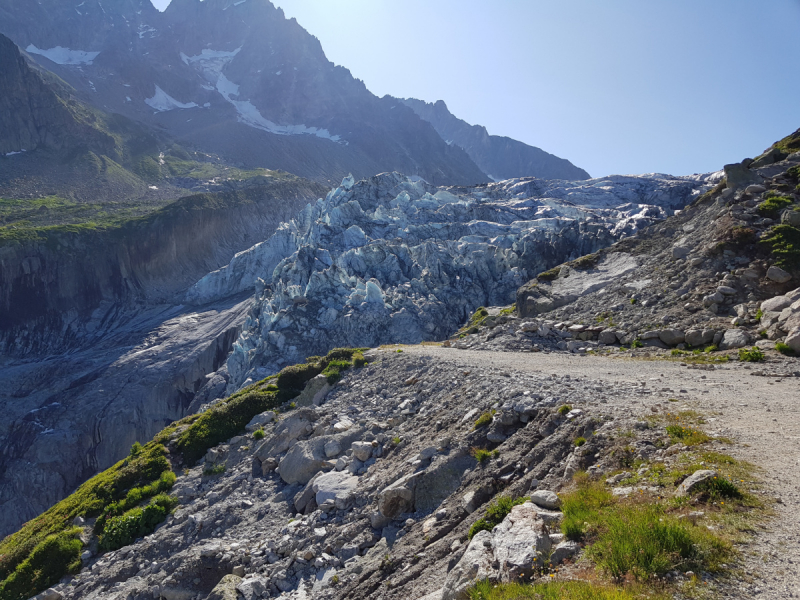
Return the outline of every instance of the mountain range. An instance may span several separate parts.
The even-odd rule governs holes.
[[[219,156],[234,167],[279,169],[333,186],[351,172],[357,179],[386,171],[397,171],[422,178],[435,185],[480,183],[493,177],[530,176],[587,179],[587,173],[539,150],[509,139],[453,133],[452,117],[443,125],[441,110],[421,111],[423,104],[376,97],[346,69],[328,61],[318,40],[266,0],[174,0],[162,14],[147,0],[85,0],[79,3],[43,0],[30,4],[1,0],[0,5],[0,33],[7,35],[32,59],[71,86],[70,95],[118,120],[120,115],[142,125],[186,149]],[[143,179],[159,179],[158,150],[171,146],[160,138],[155,145],[139,144],[130,150],[133,173]],[[39,147],[36,140],[13,134],[6,142],[6,154]],[[458,122],[459,129],[471,129],[466,123]]]

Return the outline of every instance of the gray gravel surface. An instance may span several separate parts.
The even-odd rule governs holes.
[[[793,376],[800,368],[800,360],[768,357],[767,362],[751,365],[731,363],[710,370],[691,368],[668,360],[641,360],[619,357],[584,356],[555,353],[501,353],[450,349],[431,346],[406,347],[405,352],[430,356],[465,367],[504,368],[518,372],[571,374],[573,378],[594,380],[609,388],[625,383],[637,382],[643,385],[639,407],[631,406],[630,396],[622,395],[617,402],[613,393],[606,394],[609,406],[619,411],[641,410],[670,398],[678,398],[708,415],[708,432],[736,440],[730,453],[762,468],[765,495],[779,500],[774,506],[774,517],[744,550],[744,571],[746,580],[723,591],[724,597],[768,600],[800,597],[800,485],[796,475],[800,459],[800,378]]]

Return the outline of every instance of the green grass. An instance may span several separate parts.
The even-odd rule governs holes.
[[[501,496],[491,503],[487,508],[485,516],[477,520],[470,528],[467,536],[470,540],[480,531],[491,531],[496,525],[500,524],[503,520],[511,511],[513,507],[524,503],[530,499],[526,497],[512,498],[508,496]]]
[[[598,521],[602,510],[615,504],[615,499],[609,490],[604,487],[601,482],[592,482],[585,478],[579,478],[577,490],[561,495],[561,507],[564,517],[561,524],[561,531],[569,540],[580,541],[587,535],[590,524]]]
[[[561,581],[531,584],[519,583],[508,583],[498,584],[487,581],[480,581],[467,591],[469,600],[635,600],[645,597],[651,600],[670,600],[671,596],[663,593],[646,590],[639,586],[630,585],[625,588],[598,583],[579,581]]]
[[[473,428],[475,430],[487,426],[492,422],[494,414],[496,413],[496,410],[492,409],[481,414],[475,422]]]
[[[739,360],[745,362],[759,362],[763,361],[765,357],[762,351],[758,348],[754,346],[750,349],[743,348],[739,349],[738,356],[739,354]]]
[[[587,442],[586,438],[582,437],[579,437],[574,440],[574,444],[577,448],[582,446]]]
[[[80,556],[83,545],[78,536],[81,530],[76,527],[69,527],[58,533],[47,536],[22,562],[18,564],[12,573],[0,583],[0,598],[4,600],[24,600],[56,584],[65,574],[78,572],[81,568]]]
[[[259,428],[253,432],[253,435],[254,439],[259,440],[263,439],[266,435],[264,430],[262,429],[264,428]]]
[[[149,494],[154,484],[157,489],[170,479],[171,471],[164,445],[154,441],[136,449],[135,456],[130,456],[82,484],[75,492],[23,526],[19,531],[6,537],[0,544],[0,586],[5,585],[8,579],[23,562],[45,548],[53,536],[61,536],[72,530],[73,519],[79,516],[87,518],[100,516],[107,507],[124,500],[131,493]],[[0,600],[15,597],[0,594]]]
[[[547,281],[555,280],[558,276],[560,272],[560,266],[551,269],[540,273],[536,276],[536,279]]]
[[[557,411],[558,414],[562,416],[566,416],[572,409],[573,408],[569,405],[562,405]]]
[[[776,351],[784,355],[789,356],[794,356],[795,354],[794,350],[788,345],[782,342],[777,342],[775,346]]]
[[[619,504],[603,512],[600,519],[593,524],[597,532],[595,542],[587,549],[587,556],[603,571],[619,582],[629,575],[639,581],[646,581],[653,576],[661,576],[670,570],[717,570],[731,554],[731,548],[725,541],[713,535],[706,529],[693,526],[667,513],[663,505],[646,503],[636,504]]]
[[[479,463],[483,463],[487,460],[492,457],[492,451],[486,449],[476,448],[471,449],[471,454]]]
[[[793,203],[793,199],[789,197],[770,192],[762,203],[760,203],[757,210],[762,216],[772,218],[778,217],[781,211],[789,206]]]

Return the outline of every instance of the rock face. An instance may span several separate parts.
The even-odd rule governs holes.
[[[516,180],[474,188],[437,189],[397,174],[386,174],[356,183],[350,178],[315,205],[308,207],[270,239],[237,256],[228,266],[203,278],[187,293],[187,301],[200,302],[257,287],[256,306],[227,366],[237,385],[254,376],[259,378],[305,356],[322,353],[335,346],[361,346],[385,343],[410,343],[446,337],[456,330],[477,306],[511,303],[515,290],[532,275],[562,260],[590,252],[685,204],[705,187],[701,180],[664,177],[618,177],[584,183]],[[644,197],[654,204],[642,206]]]
[[[164,130],[183,144],[225,157],[229,162],[280,169],[330,185],[351,171],[361,177],[392,170],[418,175],[435,184],[487,182],[488,178],[460,147],[448,145],[431,126],[399,101],[374,96],[344,68],[328,61],[318,40],[268,1],[173,0],[165,12],[157,12],[148,0],[123,0],[102,3],[90,2],[77,9],[57,0],[44,0],[26,8],[13,0],[1,0],[4,33],[48,69],[56,73],[99,106]]]
[[[0,158],[13,153],[32,152],[38,149],[54,149],[59,150],[79,145],[92,147],[110,154],[113,150],[114,143],[112,139],[82,120],[78,114],[70,110],[70,106],[78,103],[70,97],[67,87],[58,85],[55,78],[29,63],[10,39],[0,33],[0,129],[3,133],[0,139]]]
[[[469,124],[451,114],[443,101],[430,103],[411,98],[399,100],[426,121],[430,122],[442,138],[463,149],[478,166],[493,179],[498,180],[530,176],[545,179],[583,180],[591,178],[587,172],[575,166],[567,160],[557,157],[540,149],[506,137],[489,135],[485,127]]]

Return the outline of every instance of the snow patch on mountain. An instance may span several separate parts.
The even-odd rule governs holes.
[[[168,94],[157,85],[155,87],[155,93],[153,97],[144,100],[145,103],[157,111],[164,112],[176,109],[183,109],[198,108],[197,104],[193,102],[187,103],[183,103],[175,99]]]
[[[55,63],[61,65],[91,65],[100,52],[91,52],[71,49],[59,46],[48,49],[40,49],[31,43],[25,50],[31,54],[41,55]]]
[[[237,112],[237,120],[245,125],[271,133],[279,135],[311,135],[337,142],[342,141],[340,136],[331,134],[327,129],[307,126],[303,124],[291,125],[279,125],[264,117],[251,101],[238,98],[240,86],[232,82],[224,75],[223,70],[242,49],[241,47],[231,51],[225,51],[209,49],[203,49],[199,55],[189,56],[181,51],[180,55],[184,64],[196,66],[206,81],[214,87],[226,101],[233,105]],[[211,86],[203,86],[206,90]]]

